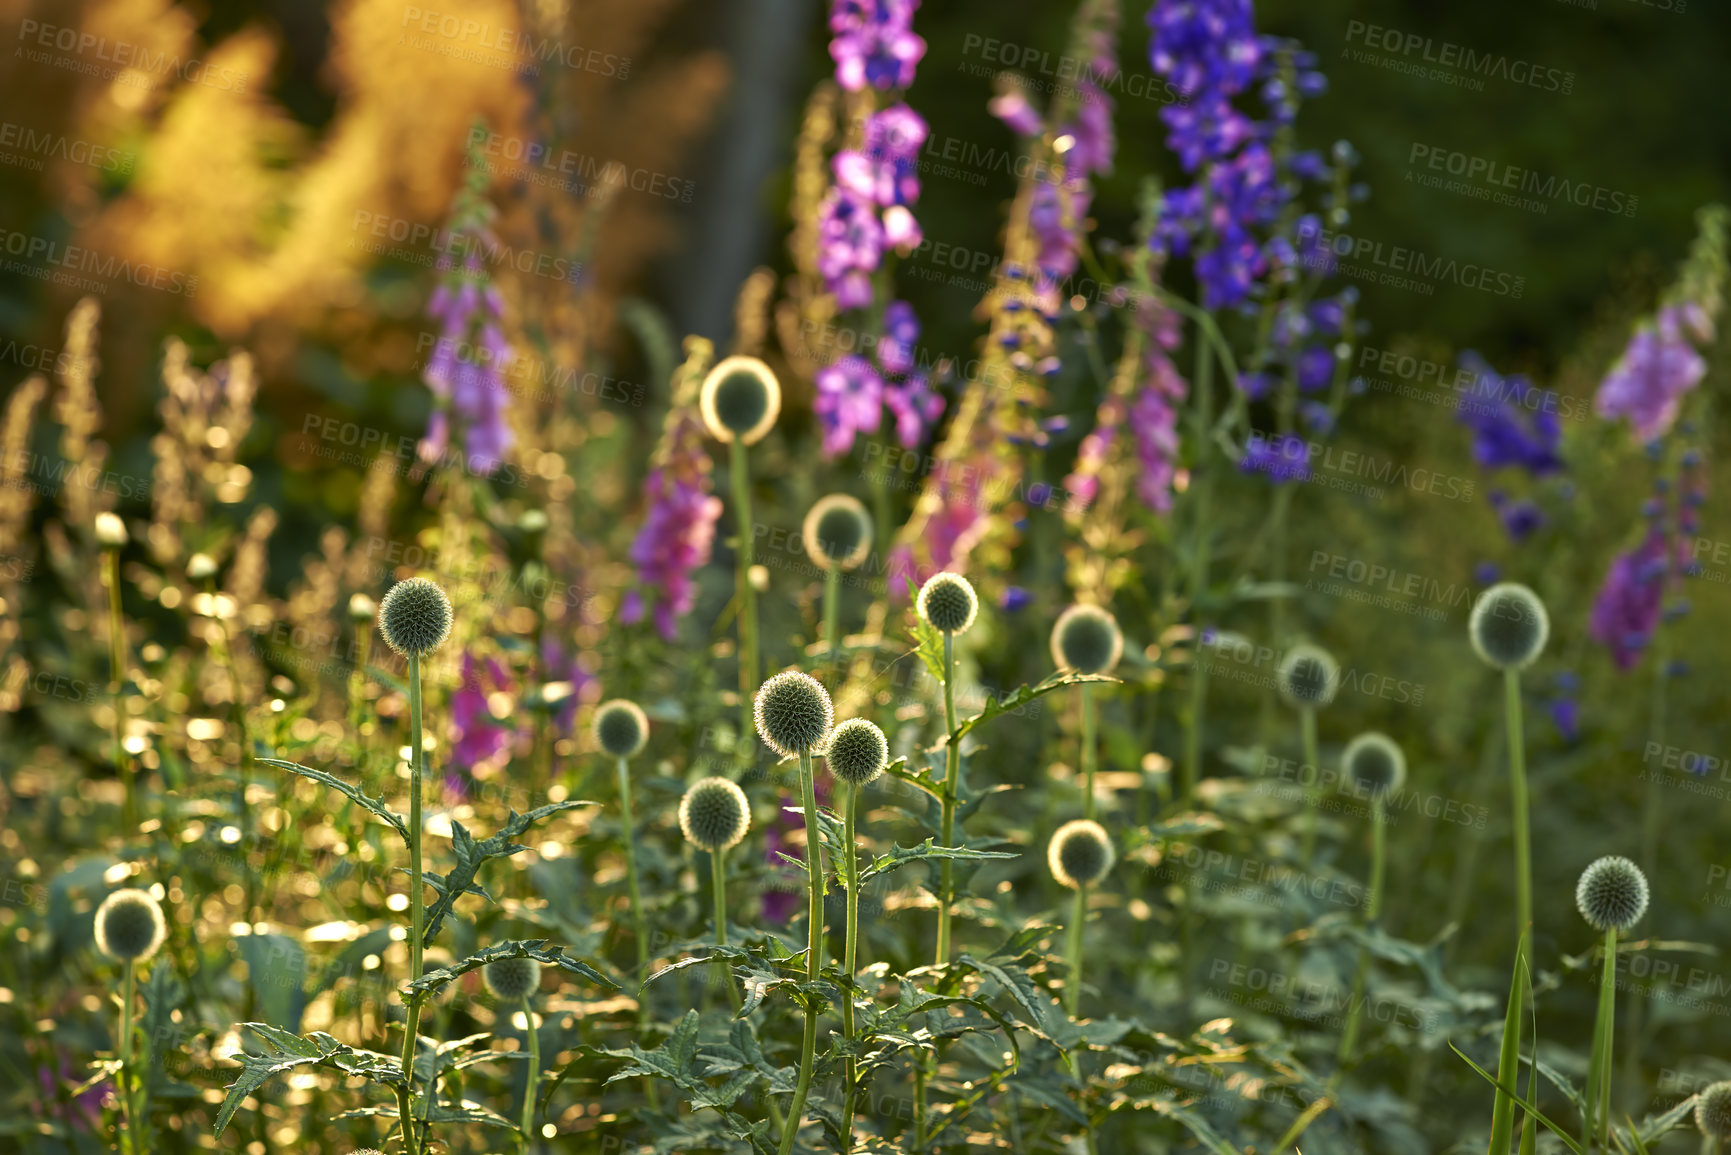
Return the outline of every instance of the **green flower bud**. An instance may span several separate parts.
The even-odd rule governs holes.
[[[1074,605],[1064,610],[1054,625],[1051,637],[1051,651],[1057,667],[1085,674],[1102,674],[1110,672],[1122,657],[1123,637],[1114,616],[1104,608],[1088,605]]]
[[[680,826],[687,840],[701,849],[714,853],[731,847],[743,839],[749,827],[750,813],[746,796],[737,784],[723,777],[707,777],[693,784],[682,798],[679,809]]]
[[[882,774],[888,762],[889,749],[886,737],[878,726],[864,718],[851,718],[837,725],[829,737],[825,757],[831,773],[839,779],[858,786],[868,784]]]
[[[817,680],[797,670],[788,670],[771,677],[758,690],[754,704],[755,725],[760,736],[773,749],[785,757],[818,750],[833,724],[833,707],[829,694]]]
[[[755,357],[733,356],[723,360],[710,370],[701,386],[699,401],[701,416],[711,435],[725,443],[737,439],[747,445],[756,444],[774,424],[779,413],[781,392],[777,378],[767,364]]]
[[[643,711],[633,702],[621,698],[602,703],[597,709],[593,721],[594,735],[598,746],[607,754],[615,758],[631,758],[642,750],[648,738],[648,721]]]
[[[870,516],[861,502],[846,494],[832,494],[822,498],[812,506],[803,523],[802,538],[807,553],[813,564],[824,570],[835,569],[849,571],[858,567],[871,552],[873,527]]]
[[[157,900],[144,890],[128,888],[112,892],[97,909],[94,926],[96,944],[100,952],[116,960],[140,962],[149,959],[161,946],[166,936],[166,922],[163,911]]]
[[[1648,904],[1649,890],[1644,874],[1631,860],[1620,856],[1603,856],[1591,863],[1580,876],[1576,891],[1577,908],[1589,925],[1601,932],[1614,929],[1621,933],[1630,930],[1642,917]]]
[[[1484,662],[1498,669],[1521,669],[1532,663],[1541,654],[1548,638],[1549,626],[1548,615],[1543,603],[1531,589],[1518,583],[1499,583],[1486,590],[1475,603],[1469,619],[1469,637],[1474,650]]]
[[[388,645],[399,654],[406,657],[427,655],[439,648],[448,639],[453,623],[452,606],[445,592],[432,581],[417,577],[397,583],[386,594],[379,605],[379,619],[382,633]]]
[[[971,584],[961,575],[949,572],[940,572],[927,580],[918,593],[916,608],[920,617],[935,629],[952,634],[965,633],[974,622],[978,609],[978,598]]]
[[[487,989],[500,1001],[514,1004],[521,1001],[538,990],[541,964],[535,959],[524,956],[502,958],[488,962],[483,968],[483,980]]]
[[[1332,702],[1338,688],[1339,668],[1332,656],[1320,647],[1308,644],[1298,644],[1286,653],[1277,671],[1277,685],[1282,698],[1296,708],[1321,708]]]
[[[1394,741],[1382,733],[1373,731],[1360,734],[1348,743],[1342,755],[1342,766],[1346,776],[1360,788],[1373,794],[1385,794],[1398,791],[1404,781],[1406,764],[1403,751]]]
[[[1053,836],[1048,847],[1048,865],[1055,879],[1066,888],[1075,889],[1097,882],[1107,874],[1115,859],[1114,847],[1104,829],[1096,822],[1089,820],[1074,820],[1060,827]]]

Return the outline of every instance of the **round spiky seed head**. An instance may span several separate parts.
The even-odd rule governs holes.
[[[878,726],[864,718],[851,718],[837,725],[829,737],[825,755],[831,773],[839,779],[857,786],[868,784],[882,774],[888,762],[889,749],[886,737]]]
[[[535,959],[526,956],[496,959],[483,966],[483,981],[493,996],[503,1002],[512,1003],[520,1002],[538,990],[541,964]]]
[[[593,723],[594,734],[599,747],[610,756],[617,758],[631,758],[642,750],[648,738],[648,721],[643,711],[633,702],[622,699],[615,699],[603,703],[597,708]]]
[[[1100,674],[1110,672],[1122,657],[1123,637],[1114,616],[1104,608],[1088,605],[1073,605],[1061,613],[1054,626],[1051,637],[1051,649],[1055,664],[1061,669],[1069,669],[1085,674]]]
[[[698,848],[714,853],[731,847],[743,839],[749,827],[750,811],[745,794],[737,784],[723,777],[707,777],[693,784],[682,798],[679,809],[679,823],[686,839]]]
[[[1580,876],[1576,891],[1577,907],[1584,919],[1596,930],[1603,931],[1614,929],[1621,933],[1633,927],[1645,913],[1649,895],[1648,884],[1641,869],[1629,859],[1619,856],[1603,856],[1591,863]]]
[[[1469,622],[1469,636],[1474,650],[1484,662],[1498,669],[1520,669],[1532,663],[1541,653],[1548,639],[1549,627],[1548,615],[1543,603],[1531,589],[1522,584],[1505,582],[1494,585],[1483,593],[1473,607]]]
[[[355,593],[350,599],[348,608],[350,619],[357,623],[364,623],[372,621],[377,614],[378,608],[377,603],[365,594]]]
[[[217,564],[214,558],[208,554],[200,552],[195,554],[188,560],[187,569],[187,576],[193,580],[201,581],[209,578],[217,572]]]
[[[755,357],[733,356],[723,360],[711,369],[702,384],[700,392],[700,413],[711,435],[723,442],[738,440],[747,445],[754,444],[767,434],[779,414],[781,392],[777,378],[767,364]]]
[[[971,627],[977,614],[978,598],[970,582],[961,575],[945,571],[934,575],[926,581],[920,590],[916,602],[917,611],[922,619],[934,628],[952,634],[961,634]]]
[[[1731,1139],[1731,1082],[1721,1081],[1708,1086],[1698,1094],[1695,1115],[1696,1125],[1703,1135],[1718,1140]]]
[[[355,1151],[351,1155],[383,1155],[383,1153],[377,1149],[371,1148],[363,1148]]]
[[[1075,889],[1095,883],[1105,876],[1114,862],[1115,853],[1108,835],[1098,823],[1090,820],[1074,820],[1060,827],[1053,836],[1048,847],[1048,865],[1055,879],[1066,888]]]
[[[127,888],[112,892],[97,910],[94,924],[96,945],[103,954],[119,961],[144,961],[151,957],[161,946],[166,936],[166,921],[161,907],[157,900],[144,890]]]
[[[1373,731],[1360,734],[1348,743],[1342,755],[1342,766],[1346,776],[1361,789],[1376,795],[1397,792],[1404,781],[1406,770],[1404,753],[1398,744],[1384,734]]]
[[[819,749],[831,728],[834,716],[833,707],[828,691],[814,678],[797,670],[788,670],[771,677],[758,690],[754,704],[754,715],[757,732],[770,747],[786,758]]]
[[[1277,679],[1279,693],[1290,705],[1300,708],[1319,708],[1328,705],[1334,698],[1339,683],[1339,668],[1332,655],[1315,645],[1299,644],[1287,652],[1278,668]]]
[[[857,568],[869,555],[872,544],[872,521],[864,505],[853,497],[842,494],[832,494],[822,498],[813,505],[803,522],[802,537],[807,553],[813,564],[824,570],[836,569],[847,571]]]
[[[107,549],[119,549],[127,544],[128,534],[123,521],[119,516],[110,512],[97,513],[94,523],[94,531],[98,544]]]
[[[428,579],[416,577],[397,583],[386,593],[379,606],[379,620],[382,633],[388,645],[402,656],[424,656],[434,651],[446,641],[453,625],[453,611],[448,597],[438,585]]]

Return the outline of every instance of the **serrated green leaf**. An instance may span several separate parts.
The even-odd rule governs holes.
[[[949,742],[956,743],[979,726],[1002,715],[1013,711],[1049,693],[1072,686],[1086,684],[1118,684],[1120,680],[1106,675],[1079,674],[1074,672],[1057,672],[1031,686],[1024,684],[1003,698],[990,696],[979,712],[959,722],[956,729],[947,737]]]
[[[242,1101],[275,1075],[302,1066],[327,1066],[353,1074],[361,1074],[375,1081],[396,1084],[404,1082],[401,1068],[385,1057],[357,1051],[324,1032],[315,1032],[305,1038],[266,1023],[245,1023],[246,1027],[265,1042],[265,1054],[241,1053],[235,1057],[243,1065],[239,1077],[228,1088],[228,1093],[217,1117],[215,1132],[219,1136],[231,1120]],[[351,1060],[347,1065],[334,1062],[339,1057]]]
[[[453,822],[452,849],[455,865],[437,883],[438,900],[428,910],[422,946],[430,946],[458,897],[471,891],[477,872],[489,859],[514,855],[528,847],[513,841],[535,822],[556,813],[597,804],[589,801],[570,800],[541,806],[525,814],[510,809],[508,820],[498,832],[484,841],[477,842],[461,823]]]
[[[1045,1001],[1037,986],[1022,967],[1002,960],[980,960],[965,953],[957,959],[957,965],[969,967],[997,982],[1025,1012],[1027,1026],[1040,1027],[1047,1020],[1047,1008],[1041,1004]]]
[[[878,856],[867,866],[860,871],[859,880],[861,884],[913,862],[948,859],[958,860],[1011,859],[1020,855],[1002,852],[976,850],[966,847],[940,847],[935,845],[935,838],[929,838],[914,847],[904,847],[893,843],[890,852]]]
[[[388,808],[383,799],[370,797],[358,786],[327,772],[273,757],[260,757],[255,759],[256,763],[288,771],[334,789],[393,828],[403,840],[406,848],[410,840],[406,819]]]
[[[584,961],[565,955],[562,947],[545,948],[546,939],[514,940],[495,944],[454,964],[427,972],[419,979],[407,985],[407,991],[423,997],[467,973],[499,959],[529,957],[548,965],[552,965],[608,989],[619,989],[618,985]]]

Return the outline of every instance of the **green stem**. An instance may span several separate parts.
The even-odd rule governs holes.
[[[1071,917],[1067,928],[1066,959],[1068,970],[1065,992],[1066,1009],[1072,1018],[1077,1016],[1081,989],[1083,932],[1086,915],[1086,885],[1079,885],[1074,894]]]
[[[844,845],[847,850],[842,864],[846,889],[846,923],[844,945],[844,970],[850,982],[856,974],[859,898],[856,825],[859,785],[850,783],[846,788],[844,819]],[[858,1087],[856,1060],[849,1056],[846,1063],[844,1106],[841,1133],[843,1155],[852,1151],[852,1130]],[[851,1044],[855,1034],[855,1009],[852,991],[843,989],[844,1034]]]
[[[1209,579],[1211,539],[1209,535],[1212,470],[1204,467],[1212,425],[1212,361],[1206,343],[1198,337],[1196,350],[1195,391],[1196,400],[1192,435],[1197,457],[1192,469],[1192,487],[1195,493],[1195,526],[1190,583],[1192,631],[1192,686],[1190,720],[1181,777],[1175,792],[1180,801],[1187,803],[1201,774],[1203,733],[1208,680],[1206,664],[1201,659],[1202,633],[1202,610]]]
[[[411,756],[409,835],[411,886],[410,903],[411,921],[409,982],[421,978],[424,925],[422,846],[424,752],[421,659],[418,654],[408,658]],[[416,1137],[414,1102],[414,1063],[421,1005],[419,997],[410,995],[407,1000],[404,1038],[401,1064],[407,1083],[406,1091],[408,1114],[400,1117],[406,1152],[413,1155],[421,1149]]]
[[[1512,798],[1512,819],[1516,861],[1517,907],[1518,936],[1526,933],[1532,920],[1530,837],[1519,672],[1513,668],[1505,670],[1505,697],[1506,729],[1509,746],[1509,763]]]
[[[840,570],[832,565],[826,572],[823,596],[824,638],[827,647],[831,682],[839,680],[841,641],[838,629]]]
[[[1095,817],[1096,805],[1094,783],[1097,760],[1095,712],[1090,685],[1085,683],[1080,686],[1081,738],[1082,746],[1081,757],[1084,779],[1084,817],[1091,820]]]
[[[812,984],[818,980],[821,967],[822,930],[824,921],[822,861],[811,753],[800,751],[800,771],[807,840],[806,851],[808,879],[808,916],[807,981]],[[818,1019],[817,1009],[807,1005],[799,1075],[794,1098],[782,1133],[780,1155],[791,1155],[811,1085]]]
[[[1605,1152],[1611,1151],[1608,1140],[1611,1074],[1613,1063],[1614,1011],[1616,978],[1617,932],[1614,927],[1605,931],[1602,973],[1587,1084],[1584,1100],[1585,1130],[1583,1146],[1592,1151],[1596,1134],[1598,1147]]]
[[[960,768],[959,743],[954,735],[957,725],[954,692],[953,632],[944,631],[943,671],[946,737],[946,767],[945,788],[941,806],[941,846],[954,847],[955,823]],[[936,951],[936,965],[947,965],[950,954],[950,921],[954,898],[953,860],[946,858],[940,862],[939,918]]]
[[[1375,925],[1379,917],[1386,859],[1386,827],[1383,797],[1379,792],[1372,800],[1372,850],[1370,884],[1366,903],[1364,925],[1367,931]],[[1358,1026],[1368,980],[1369,954],[1367,946],[1361,943],[1358,951],[1353,994],[1339,1048],[1335,1083],[1342,1076],[1354,1053]]]
[[[923,1152],[926,1144],[925,1135],[926,1111],[926,1080],[925,1063],[923,1058],[916,1058],[915,1063],[914,1086],[914,1117],[912,1131],[912,1141],[908,1149],[911,1155]]]
[[[1320,787],[1306,787],[1307,815],[1302,844],[1301,857],[1306,872],[1312,869],[1315,848],[1320,820]],[[1301,738],[1305,764],[1318,784],[1322,780],[1319,762],[1316,717],[1315,710],[1307,706],[1300,709]]]
[[[749,746],[753,730],[753,698],[757,689],[758,653],[757,610],[754,591],[750,583],[749,572],[753,563],[753,533],[746,447],[737,437],[731,444],[731,477],[738,535],[737,550],[738,565],[737,590],[739,609],[741,719],[741,751]]]
[[[120,579],[120,557],[118,549],[108,548],[103,553],[109,593],[111,689],[113,714],[112,739],[114,765],[124,785],[123,822],[128,836],[135,832],[139,821],[134,772],[125,757],[123,742],[123,686],[125,670],[125,649]]]
[[[540,1053],[538,1033],[530,997],[526,995],[522,1001],[522,1010],[525,1017],[529,1069],[527,1074],[521,1114],[521,1125],[526,1151],[534,1144],[533,1120],[536,1088],[540,1066]]]
[[[716,943],[720,948],[728,945],[725,896],[726,850],[722,848],[711,852],[712,889]],[[743,1006],[742,997],[733,979],[731,968],[724,957],[719,962],[722,978],[736,1012]]]
[[[120,1078],[123,1142],[117,1140],[117,1151],[124,1149],[136,1153],[138,1149],[137,1128],[133,1112],[133,1099],[131,1087],[133,1079],[133,1067],[131,1055],[133,1006],[135,995],[135,963],[129,959],[125,964],[118,1053],[120,1064]]]
[[[626,857],[628,893],[631,911],[640,983],[648,977],[649,943],[640,892],[635,846],[635,836],[631,786],[627,759],[622,757],[617,760],[617,773]],[[646,1000],[640,992],[637,1009],[637,1025],[639,1036],[645,1030],[647,1015]],[[658,1108],[658,1093],[655,1081],[649,1078],[646,1082],[646,1095],[651,1107]]]

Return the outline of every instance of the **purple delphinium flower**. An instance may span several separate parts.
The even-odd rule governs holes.
[[[1539,390],[1519,374],[1502,379],[1482,358],[1469,351],[1461,355],[1460,364],[1471,373],[1475,384],[1472,398],[1463,400],[1458,412],[1458,420],[1473,430],[1473,454],[1479,466],[1486,469],[1517,467],[1537,477],[1562,471],[1563,461],[1559,454],[1561,431],[1555,393]]]
[[[645,522],[632,545],[629,556],[637,571],[640,587],[629,591],[622,602],[622,620],[629,624],[641,621],[649,608],[642,589],[654,591],[653,613],[657,631],[671,642],[677,634],[677,619],[690,612],[698,592],[690,574],[707,563],[712,551],[715,527],[724,506],[710,490],[713,464],[704,448],[705,430],[700,420],[687,408],[671,416],[652,469],[643,486],[649,507]]]
[[[1524,541],[1544,525],[1546,520],[1543,511],[1532,501],[1512,499],[1505,493],[1499,490],[1493,490],[1488,497],[1510,539],[1518,543]]]
[[[1243,473],[1264,473],[1275,484],[1308,480],[1310,473],[1308,463],[1308,449],[1303,440],[1293,435],[1277,435],[1270,437],[1253,434],[1246,446],[1245,454],[1238,466]]]
[[[855,354],[848,354],[819,370],[816,375],[816,397],[813,408],[824,429],[823,451],[831,456],[847,452],[852,446],[857,432],[875,433],[881,425],[884,384],[876,369],[865,358]]]
[[[884,401],[895,417],[898,442],[905,448],[913,449],[922,443],[943,412],[945,405],[943,398],[933,391],[925,374],[911,374],[901,383],[886,386],[883,393]]]
[[[884,91],[905,88],[912,82],[915,68],[927,49],[923,39],[911,31],[912,16],[920,0],[833,0],[829,27],[834,35],[829,49],[836,66],[836,81],[847,91],[857,91],[870,86]]]
[[[1655,529],[1646,536],[1641,545],[1617,556],[1594,603],[1590,620],[1590,636],[1610,650],[1615,664],[1622,671],[1637,665],[1660,620],[1667,567],[1665,538],[1662,531]]]
[[[452,273],[435,288],[426,311],[440,321],[441,331],[422,378],[438,401],[417,455],[430,464],[445,457],[454,426],[467,467],[479,475],[489,473],[500,464],[515,439],[507,422],[509,398],[503,375],[514,354],[502,331],[503,302],[496,288],[488,283],[477,245],[470,247],[461,269]]]
[[[1711,332],[1706,315],[1698,306],[1687,304],[1661,308],[1651,324],[1644,325],[1632,336],[1624,352],[1602,382],[1595,399],[1596,412],[1606,419],[1627,418],[1638,441],[1649,442],[1667,433],[1676,420],[1684,396],[1704,377],[1707,366],[1684,332],[1685,322],[1697,333]]]
[[[862,194],[836,186],[825,197],[819,211],[819,246],[818,269],[842,309],[862,308],[870,304],[872,297],[871,275],[879,265],[885,245],[883,226],[871,201]]]
[[[910,373],[915,367],[915,351],[921,327],[911,305],[904,301],[896,300],[886,305],[883,321],[883,334],[878,343],[876,353],[879,364],[885,372],[894,375]]]

